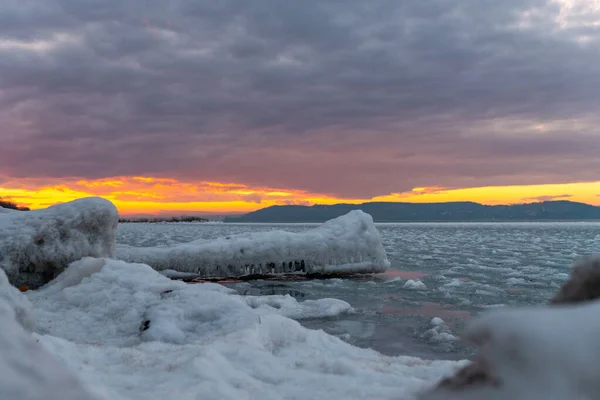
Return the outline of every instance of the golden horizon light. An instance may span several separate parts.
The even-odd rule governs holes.
[[[507,186],[496,186],[469,188],[417,187],[408,192],[396,193],[368,198],[346,198],[300,190],[265,187],[254,187],[238,183],[226,182],[186,182],[175,179],[143,176],[120,176],[96,180],[78,179],[49,180],[33,179],[6,179],[0,185],[0,197],[34,209],[38,209],[84,197],[99,196],[113,202],[122,216],[149,215],[217,214],[242,214],[275,205],[302,205],[374,202],[407,202],[411,203],[469,201],[490,205],[526,203],[548,200],[568,200],[600,206],[600,181],[558,184]]]

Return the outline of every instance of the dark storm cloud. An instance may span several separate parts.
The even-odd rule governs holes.
[[[2,2],[0,15],[0,172],[14,176],[80,176],[95,178],[119,175],[154,175],[188,179],[221,180],[363,197],[404,191],[416,186],[449,187],[598,180],[600,141],[596,130],[600,91],[598,28],[588,22],[598,14],[574,15],[563,28],[558,4],[536,0],[328,1],[233,0],[205,1],[38,0]]]

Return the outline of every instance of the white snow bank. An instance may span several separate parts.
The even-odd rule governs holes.
[[[157,270],[175,270],[181,272],[195,273],[202,277],[237,277],[246,275],[297,274],[375,273],[386,271],[390,264],[383,247],[379,233],[375,227],[371,216],[359,210],[355,210],[345,215],[326,222],[321,226],[310,231],[299,233],[276,231],[236,235],[212,240],[201,240],[169,247],[152,247],[148,248],[117,245],[117,258],[125,261],[148,264]]]
[[[572,306],[537,307],[517,309],[503,309],[491,311],[471,323],[466,332],[465,337],[469,342],[480,347],[478,358],[496,384],[489,382],[469,385],[460,390],[444,388],[439,388],[428,394],[423,399],[544,399],[600,399],[600,339],[600,301],[593,301],[584,305]]]
[[[10,285],[4,272],[0,270],[0,350],[0,399],[38,400],[42,399],[53,400],[92,400],[92,395],[86,390],[72,373],[68,371],[58,362],[41,346],[35,342],[27,330],[33,328],[33,320],[29,301],[20,292]]]
[[[403,288],[411,290],[426,290],[427,288],[425,284],[422,281],[418,280],[407,280],[403,286]]]
[[[58,279],[40,290],[26,293],[38,311],[38,340],[96,392],[103,389],[107,399],[127,399],[160,400],[170,398],[181,400],[300,399],[413,399],[418,392],[442,376],[452,373],[457,363],[445,361],[426,361],[410,357],[385,357],[372,350],[359,349],[321,331],[309,330],[283,315],[302,317],[317,310],[348,309],[348,304],[330,299],[312,303],[299,303],[291,297],[273,296],[262,298],[241,296],[217,284],[192,285],[170,280],[145,265],[87,258],[73,265]]]
[[[51,280],[70,263],[86,256],[105,257],[115,257],[115,231],[118,221],[117,211],[113,204],[101,198],[86,198],[50,207],[46,209],[34,211],[0,213],[0,268],[6,272],[10,281],[15,285],[39,286]]]

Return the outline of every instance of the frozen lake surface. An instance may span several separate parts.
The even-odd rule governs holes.
[[[485,309],[507,305],[532,305],[546,302],[567,278],[571,264],[581,256],[600,252],[600,223],[441,223],[377,224],[392,267],[386,274],[358,278],[297,281],[256,281],[229,285],[241,293],[250,295],[289,294],[300,301],[327,298],[341,299],[351,304],[356,312],[327,318],[315,318],[301,321],[306,327],[321,329],[359,347],[368,347],[388,355],[407,355],[430,359],[462,359],[471,355],[471,350],[461,345],[457,338],[466,321]],[[314,228],[316,224],[119,224],[116,242],[136,246],[167,245],[236,234],[280,229],[297,232]],[[436,327],[430,323],[435,316],[446,322]]]

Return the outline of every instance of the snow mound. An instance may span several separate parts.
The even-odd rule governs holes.
[[[37,287],[51,280],[70,263],[86,256],[105,257],[115,257],[115,232],[118,221],[118,213],[113,204],[101,198],[85,198],[35,211],[0,213],[0,268],[5,271],[11,283],[17,286],[23,285]]]
[[[411,290],[426,290],[427,288],[425,284],[422,281],[418,280],[407,280],[403,286],[403,288]]]
[[[37,400],[41,399],[56,400],[93,400],[92,395],[83,387],[74,374],[70,373],[51,356],[43,347],[36,343],[27,330],[33,327],[33,320],[29,302],[24,295],[10,285],[4,272],[0,270],[0,336],[0,399]]]
[[[73,264],[53,282],[37,291],[26,292],[39,315],[37,335],[39,342],[73,371],[90,388],[104,393],[109,399],[156,400],[169,398],[218,400],[261,399],[388,399],[411,400],[433,381],[449,374],[460,364],[447,361],[426,361],[411,357],[386,357],[372,350],[360,349],[322,331],[310,330],[284,315],[302,318],[319,312],[323,315],[350,309],[346,303],[333,300],[300,303],[286,296],[245,297],[216,284],[208,283],[192,285],[170,280],[146,265],[113,260],[87,258]]]
[[[385,271],[390,265],[383,247],[379,233],[375,227],[371,216],[359,210],[355,210],[345,215],[326,222],[321,226],[310,231],[299,233],[276,231],[237,235],[211,240],[201,240],[169,247],[152,247],[148,248],[117,245],[117,258],[128,262],[143,263],[151,266],[157,270],[173,270],[181,272],[194,273],[201,277],[213,277],[223,278],[249,275],[298,274],[376,273]]]
[[[131,346],[142,342],[155,340],[172,343],[184,343],[249,324],[248,318],[257,319],[252,314],[238,312],[246,304],[242,298],[234,296],[219,297],[220,301],[215,301],[215,292],[234,293],[231,289],[215,284],[190,285],[179,281],[173,281],[159,274],[147,265],[139,264],[128,264],[122,261],[104,259],[86,258],[72,264],[55,280],[39,290],[26,293],[35,306],[40,333],[61,337],[68,340],[91,344],[109,344],[119,346]]]

